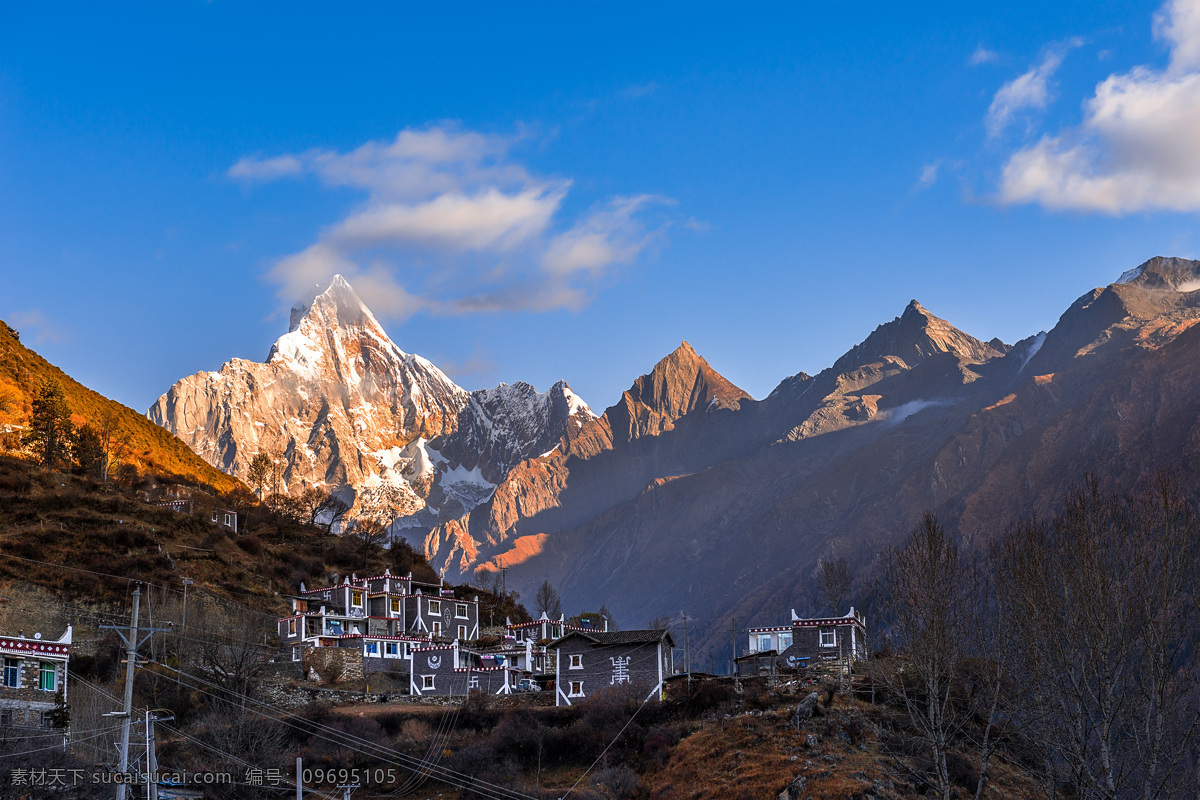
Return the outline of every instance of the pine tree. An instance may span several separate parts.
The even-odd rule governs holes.
[[[28,427],[22,438],[22,444],[32,450],[35,456],[43,465],[53,468],[70,459],[74,436],[74,430],[70,420],[70,411],[61,387],[57,381],[49,380],[42,387],[31,405],[32,409]]]
[[[87,423],[75,432],[73,439],[73,454],[76,465],[86,474],[92,474],[103,478],[105,454],[100,434]]]

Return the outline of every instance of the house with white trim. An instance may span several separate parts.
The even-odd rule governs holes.
[[[847,615],[839,617],[801,618],[792,608],[790,625],[749,628],[747,652],[736,659],[738,675],[746,676],[776,672],[785,667],[793,668],[829,662],[849,663],[866,661],[868,657],[866,617],[852,607]]]
[[[60,694],[65,705],[67,694],[68,668],[72,638],[72,628],[68,626],[64,635],[56,640],[43,639],[39,632],[27,639],[22,632],[15,636],[0,635],[0,731],[16,728],[53,728],[52,715]]]
[[[555,702],[557,706],[568,706],[599,693],[628,686],[646,691],[645,699],[664,699],[664,680],[673,673],[673,639],[667,629],[655,630],[609,631],[581,630],[569,631],[546,647],[552,654],[556,677]]]

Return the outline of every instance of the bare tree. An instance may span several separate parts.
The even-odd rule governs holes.
[[[941,799],[950,800],[952,787],[946,758],[965,721],[955,704],[956,678],[966,654],[973,602],[970,571],[964,566],[958,549],[932,512],[927,512],[902,549],[891,548],[883,554],[881,580],[883,606],[894,644],[903,652],[903,668],[885,671],[883,676],[889,687],[902,701],[913,728],[932,752],[936,788]]]
[[[1197,673],[1200,668],[1200,615],[1197,610],[1200,569],[1200,522],[1174,482],[1160,475],[1151,490],[1126,503],[1100,490],[1094,477],[1067,494],[1064,511],[1052,520],[1029,519],[1011,528],[999,544],[995,558],[998,574],[1005,575],[1000,612],[1013,622],[1010,655],[1021,663],[1026,701],[1019,711],[1021,726],[1047,756],[1042,778],[1047,796],[1054,797],[1058,780],[1067,778],[1081,798],[1196,798],[1198,730]]]
[[[546,579],[535,594],[535,613],[539,615],[543,613],[555,620],[562,615],[561,599],[558,593]]]
[[[343,521],[350,510],[350,505],[335,495],[329,495],[320,505],[313,517],[313,524],[317,524],[322,524],[328,532],[332,532],[337,525]],[[321,523],[318,520],[325,520]]]
[[[347,529],[347,534],[359,543],[360,552],[363,558],[363,567],[367,564],[373,549],[383,545],[388,539],[388,527],[381,521],[372,517],[359,517],[353,521]]]
[[[849,594],[852,584],[852,579],[846,561],[841,557],[834,559],[827,559],[820,561],[819,584],[821,598],[825,604],[832,608],[835,616],[840,614],[842,604]]]
[[[260,452],[254,456],[249,465],[247,476],[247,481],[258,497],[262,499],[264,489],[269,479],[271,471],[271,458],[265,453]]]

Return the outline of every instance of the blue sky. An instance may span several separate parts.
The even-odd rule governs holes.
[[[1200,0],[1161,3],[733,4],[328,4],[178,3],[0,4],[0,316],[21,330],[23,340],[90,387],[142,411],[177,379],[235,356],[260,360],[287,325],[286,309],[304,286],[336,269],[347,274],[402,348],[431,358],[467,389],[526,379],[542,390],[563,377],[598,410],[684,339],[756,398],[801,369],[814,374],[914,299],[975,336],[1013,341],[1049,327],[1076,297],[1154,255],[1200,256]]]

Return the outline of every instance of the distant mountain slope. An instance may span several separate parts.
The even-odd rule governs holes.
[[[1154,258],[1122,282],[1089,292],[1067,310],[1052,331],[1007,347],[944,333],[945,351],[912,347],[940,325],[913,326],[909,336],[887,336],[881,347],[869,346],[875,334],[814,380],[801,402],[789,388],[792,412],[776,415],[789,434],[749,454],[688,475],[649,483],[642,492],[575,527],[540,537],[536,554],[513,564],[507,581],[523,589],[545,579],[561,586],[571,607],[606,603],[618,619],[632,623],[683,607],[696,621],[694,644],[727,652],[730,619],[749,625],[783,619],[789,607],[816,609],[814,577],[821,558],[844,556],[864,581],[880,549],[904,536],[928,508],[968,542],[985,540],[1019,517],[1053,508],[1068,487],[1093,471],[1107,490],[1128,492],[1164,468],[1177,474],[1193,498],[1200,497],[1200,269],[1200,262]],[[919,351],[922,362],[907,364]]]
[[[87,388],[22,344],[9,325],[0,322],[0,380],[17,390],[23,415],[28,413],[30,401],[45,381],[52,379],[61,383],[68,404],[74,414],[93,424],[106,414],[112,415],[116,422],[117,438],[126,438],[132,450],[131,461],[157,474],[177,476],[186,480],[208,485],[220,492],[228,492],[242,485],[239,481],[212,467],[194,453],[184,442],[152,423],[140,414]]]

